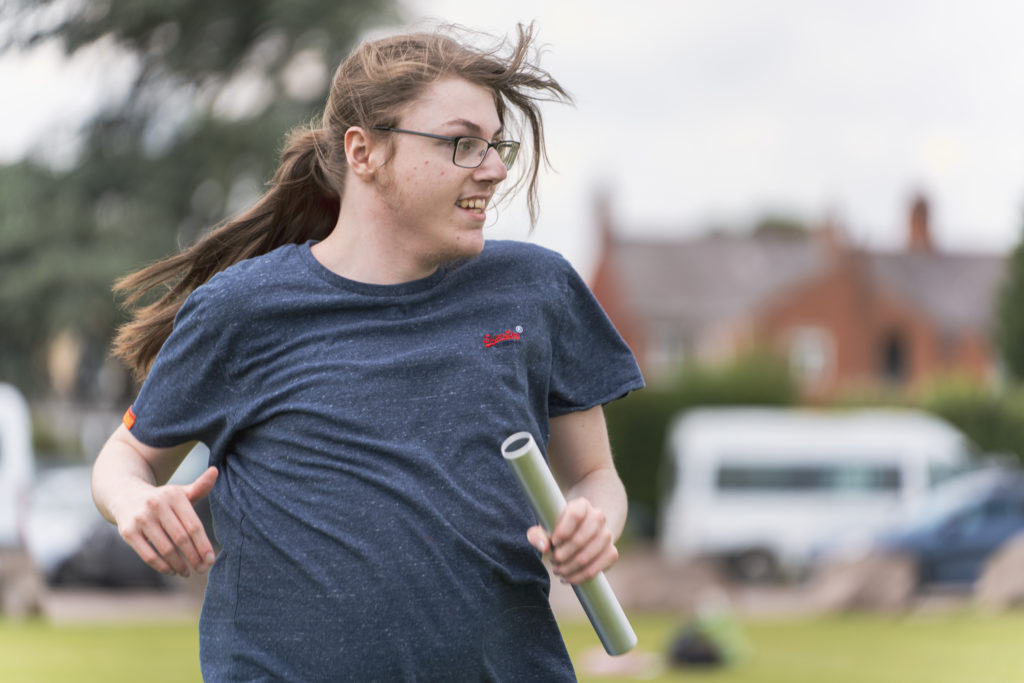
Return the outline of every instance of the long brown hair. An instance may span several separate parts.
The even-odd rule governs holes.
[[[541,163],[547,163],[542,119],[537,103],[544,100],[571,101],[569,94],[536,61],[533,26],[518,25],[514,42],[503,41],[491,49],[476,48],[452,36],[465,30],[448,27],[432,33],[405,34],[362,43],[336,70],[322,120],[290,132],[280,162],[265,194],[252,208],[214,228],[190,247],[177,254],[128,275],[115,283],[114,290],[125,295],[126,306],[135,306],[148,293],[163,286],[167,289],[155,302],[134,309],[132,319],[119,329],[112,346],[114,355],[125,362],[139,381],[144,378],[173,327],[174,317],[189,294],[220,271],[237,262],[266,253],[285,244],[325,238],[336,225],[347,168],[343,140],[349,127],[358,126],[371,131],[374,125],[395,126],[405,105],[417,98],[428,84],[447,76],[458,76],[493,91],[499,119],[507,130],[510,112],[528,130],[532,149],[526,169],[505,195],[525,184],[531,229],[537,218],[537,180]]]

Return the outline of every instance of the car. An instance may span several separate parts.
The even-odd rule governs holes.
[[[80,586],[96,586],[118,588],[169,588],[166,578],[148,566],[121,538],[116,528],[103,517],[96,508],[91,495],[91,465],[77,464],[52,467],[39,472],[30,497],[26,535],[28,553],[48,584],[59,587]],[[208,453],[205,447],[199,446],[190,452],[170,481],[179,484],[192,481],[205,469]],[[195,505],[209,533],[213,539],[208,502],[204,499]]]
[[[939,488],[923,507],[904,522],[880,534],[877,544],[882,551],[893,553],[906,553],[917,561],[919,583],[924,584],[972,584],[979,578],[989,557],[1011,538],[1024,530],[1024,471],[1013,468],[986,468],[960,477]]]
[[[918,507],[888,526],[869,534],[852,534],[836,539],[819,549],[816,563],[819,568],[872,555],[905,557],[911,559],[916,569],[918,587],[938,586],[968,587],[979,579],[989,558],[1005,543],[1024,530],[1024,471],[1020,467],[986,466],[958,476],[937,487]]]

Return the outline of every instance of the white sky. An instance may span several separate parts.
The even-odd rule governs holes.
[[[517,21],[537,20],[541,41],[548,46],[542,64],[576,96],[576,107],[545,106],[550,155],[558,173],[543,178],[541,220],[532,239],[564,252],[584,272],[590,267],[594,253],[591,199],[597,186],[609,187],[617,223],[625,234],[694,234],[713,224],[746,224],[768,210],[817,222],[835,215],[856,242],[882,248],[900,246],[910,198],[920,189],[931,199],[934,238],[945,250],[1005,250],[1015,245],[1024,226],[1024,4],[1011,0],[708,0],[605,2],[594,0],[520,0],[496,3],[464,0],[404,0],[413,17],[440,19],[499,34],[509,33]],[[9,160],[23,153],[29,142],[56,125],[66,130],[124,76],[87,60],[61,72],[57,52],[42,50],[27,57],[0,60],[0,77],[5,93],[0,130],[0,159]],[[503,210],[494,236],[526,237],[524,211],[513,206]]]

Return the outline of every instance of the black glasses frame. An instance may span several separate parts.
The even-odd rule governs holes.
[[[518,154],[520,142],[511,140],[500,140],[496,142],[491,142],[477,136],[446,136],[442,135],[383,126],[373,126],[374,130],[415,135],[449,142],[453,143],[452,164],[462,168],[478,168],[483,162],[489,150],[494,148],[507,170],[511,168]],[[459,143],[463,139],[472,140],[478,140],[487,145],[483,154],[475,165],[460,164],[456,160]],[[502,149],[512,150],[508,153],[508,159],[506,162]]]

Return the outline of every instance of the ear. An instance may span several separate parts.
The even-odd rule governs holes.
[[[349,170],[361,179],[367,181],[371,179],[379,166],[383,163],[382,156],[384,152],[383,145],[374,141],[363,127],[353,126],[347,130],[344,138],[347,163]]]

